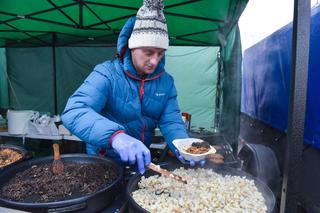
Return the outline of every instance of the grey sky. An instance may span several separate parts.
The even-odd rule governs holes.
[[[244,50],[266,37],[271,34],[278,29],[282,27],[292,21],[293,17],[293,12],[294,0],[249,0],[248,4],[239,21],[239,25],[241,34],[242,49]],[[311,6],[313,6],[320,2],[320,0],[311,0]]]

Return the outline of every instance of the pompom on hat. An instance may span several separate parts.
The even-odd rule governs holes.
[[[167,49],[169,45],[169,41],[166,20],[163,11],[164,7],[163,0],[144,0],[143,6],[138,10],[134,27],[131,35],[128,42],[128,47],[131,49],[142,47],[153,47]]]

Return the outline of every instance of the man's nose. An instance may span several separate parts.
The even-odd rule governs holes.
[[[159,62],[161,58],[157,56],[153,56],[152,58],[151,56],[150,63],[153,65],[157,65]]]

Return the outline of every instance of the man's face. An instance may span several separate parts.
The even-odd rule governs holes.
[[[139,75],[146,74],[152,74],[158,65],[160,61],[164,55],[165,49],[160,48],[148,47],[143,47],[141,48],[136,48],[131,50],[132,62]]]

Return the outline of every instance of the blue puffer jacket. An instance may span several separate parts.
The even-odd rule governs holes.
[[[131,52],[127,47],[127,43],[133,29],[135,18],[130,18],[125,25],[120,33],[118,40],[117,49],[119,57],[113,60],[110,60],[96,66],[91,74],[86,78],[84,82],[69,99],[65,109],[61,116],[64,125],[68,129],[75,135],[87,143],[87,154],[98,154],[98,150],[102,148],[107,150],[107,156],[119,159],[118,155],[114,153],[109,143],[111,136],[119,130],[123,130],[128,134],[143,142],[147,147],[151,144],[154,134],[154,130],[158,124],[163,135],[171,150],[173,150],[172,140],[180,138],[188,138],[176,99],[177,95],[172,76],[164,71],[164,57],[160,62],[154,73],[142,79],[138,76],[131,60]]]

